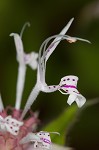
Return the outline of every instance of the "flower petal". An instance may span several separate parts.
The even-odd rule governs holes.
[[[67,103],[70,105],[74,102],[77,96],[73,94],[70,94],[68,98]]]
[[[11,33],[10,36],[14,36],[14,39],[17,53],[17,60],[20,62],[18,63],[24,64],[24,55],[23,44],[20,36],[16,33]]]
[[[13,118],[11,117],[13,116],[8,116],[3,120],[5,121],[4,125],[5,125],[7,131],[13,135],[18,135],[20,127],[23,125],[23,122],[17,120]]]
[[[75,100],[78,106],[78,107],[82,107],[85,103],[86,101],[85,97],[80,94],[79,94],[76,99],[77,100]]]

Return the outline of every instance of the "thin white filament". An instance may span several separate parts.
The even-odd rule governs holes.
[[[27,22],[23,25],[20,35],[21,39],[22,38],[24,30],[25,30],[26,26],[30,27],[30,23],[28,22]]]
[[[48,56],[46,56],[46,61],[47,61],[49,57],[53,52],[55,48],[56,48],[60,41],[61,41],[62,37],[58,37],[60,36],[56,37],[52,43],[50,44],[55,44],[51,49],[49,53],[48,52]],[[46,63],[45,65],[45,69],[44,66],[44,56],[42,60],[41,55],[41,50],[39,53],[39,58],[41,59],[41,63],[40,64],[42,63],[42,66],[43,72],[41,76],[41,80],[44,82],[45,82],[44,78],[46,69],[45,70],[46,66]],[[73,17],[64,28],[60,33],[60,34],[65,35],[68,30],[74,19]],[[42,44],[40,49],[42,49],[43,48],[43,44],[45,44],[45,46],[46,48],[46,46],[48,42],[46,41],[45,40]],[[41,64],[39,68],[40,70],[40,72],[42,72],[41,69]],[[43,53],[44,54],[45,49],[45,47]],[[48,39],[47,38],[47,40],[48,40]],[[49,38],[49,40],[50,40],[50,39]],[[57,42],[56,43],[56,41],[57,41]],[[49,47],[50,47],[50,46],[49,45]],[[40,61],[39,60],[39,62],[40,62]]]
[[[51,48],[50,50],[50,47],[51,45],[55,45],[56,43],[60,44],[58,43],[62,40],[69,40],[67,41],[74,39],[90,43],[90,41],[80,38],[75,37],[71,37],[67,35],[62,35],[58,34],[60,35],[54,35],[46,39],[42,44],[40,48],[39,55],[39,67],[40,77],[41,81],[45,83],[45,79],[46,65],[47,59],[46,59],[48,55],[48,58],[50,57],[49,53],[51,54],[53,54],[49,52],[51,51],[52,49],[53,51],[55,50]],[[47,49],[47,45],[53,38],[58,39],[56,40],[50,44],[50,46],[49,45]]]
[[[60,135],[60,133],[58,132],[48,132],[51,134],[55,134]]]
[[[61,94],[67,95],[69,94],[62,91],[59,89],[57,90],[60,91]]]

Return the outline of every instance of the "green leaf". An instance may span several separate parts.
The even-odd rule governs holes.
[[[69,124],[73,118],[77,110],[78,109],[76,105],[73,105],[65,109],[61,115],[42,129],[45,131],[49,131],[47,132],[55,131],[60,133],[60,136],[59,136],[55,134],[51,134],[51,138],[54,143],[61,144],[61,145],[65,144],[65,140],[66,130]]]

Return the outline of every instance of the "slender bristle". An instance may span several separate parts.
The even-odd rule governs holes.
[[[26,26],[30,27],[30,23],[28,22],[26,22],[23,26],[21,31],[20,34],[21,39],[23,34],[23,33],[26,27]]]

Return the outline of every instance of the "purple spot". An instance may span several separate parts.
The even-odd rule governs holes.
[[[70,88],[75,88],[76,90],[76,86],[70,85],[64,85],[61,87]]]
[[[66,80],[71,80],[69,78]]]
[[[54,43],[52,43],[48,48],[47,52],[48,51],[49,53],[50,49],[54,46]]]
[[[78,94],[81,94],[79,92],[73,91],[74,92]]]

